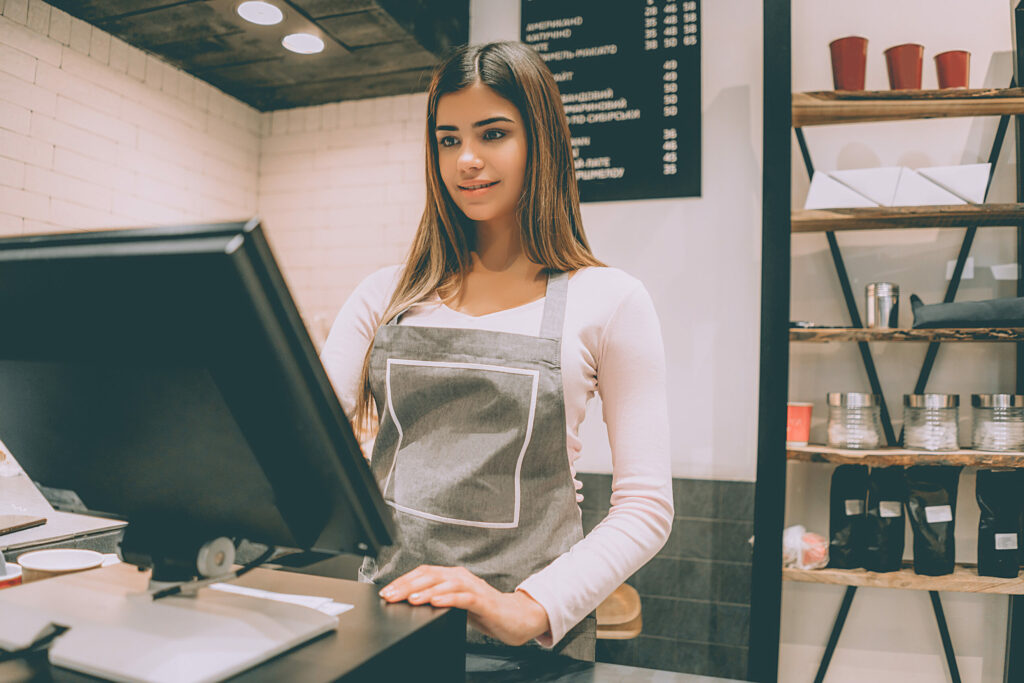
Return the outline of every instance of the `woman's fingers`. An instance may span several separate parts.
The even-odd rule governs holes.
[[[424,604],[428,602],[433,602],[433,599],[449,594],[466,590],[466,586],[462,581],[456,580],[445,580],[414,592],[409,595],[408,600],[411,604]]]
[[[394,580],[380,591],[379,595],[389,602],[396,602],[409,599],[414,594],[419,594],[429,588],[445,581],[462,581],[468,585],[475,582],[484,583],[462,567],[442,567],[427,565],[422,565]]]

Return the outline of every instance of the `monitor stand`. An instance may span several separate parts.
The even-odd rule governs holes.
[[[153,601],[148,593],[148,574],[127,563],[109,567],[26,584],[14,590],[0,591],[0,611],[6,624],[36,625],[36,633],[21,632],[21,643],[8,634],[4,643],[4,627],[0,627],[0,647],[13,650],[29,644],[37,636],[39,627],[52,623],[71,627],[49,647],[51,664],[99,677],[123,681],[184,682],[218,680],[234,675],[329,631],[337,628],[337,618],[305,607],[202,588],[193,597],[175,596]]]

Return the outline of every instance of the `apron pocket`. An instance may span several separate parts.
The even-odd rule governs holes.
[[[403,512],[443,523],[489,528],[514,528],[519,525],[522,463],[531,438],[538,390],[538,371],[472,363],[388,359],[386,374],[386,408],[398,434],[391,467],[382,487],[386,503]]]

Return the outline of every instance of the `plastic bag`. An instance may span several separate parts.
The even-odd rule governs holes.
[[[785,529],[783,533],[783,564],[785,568],[808,569],[816,569],[824,567],[828,561],[828,541],[821,535],[808,531],[801,525],[795,525]]]
[[[943,466],[921,465],[907,468],[905,474],[907,490],[907,509],[914,535],[913,554],[914,571],[918,574],[936,576],[953,573],[955,565],[955,540],[954,533],[957,492],[959,475],[962,468],[958,466]]]
[[[903,509],[903,502],[906,496],[903,468],[899,467],[871,468],[868,480],[867,510],[865,519],[864,566],[868,571],[883,572],[897,571],[901,569],[905,540],[905,519]]]
[[[833,471],[830,487],[830,530],[829,567],[843,569],[863,568],[864,564],[865,524],[865,514],[867,494],[868,468],[862,465],[840,465]]]
[[[1022,470],[978,470],[976,484],[976,496],[980,511],[978,535],[978,575],[1015,579],[1019,575],[1021,527],[1021,512]]]

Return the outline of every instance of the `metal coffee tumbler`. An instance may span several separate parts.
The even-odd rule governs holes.
[[[898,327],[899,288],[897,284],[884,282],[877,282],[866,285],[866,328],[894,328]]]

